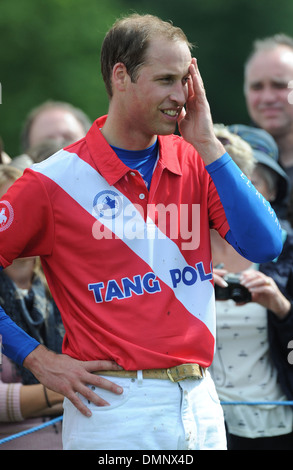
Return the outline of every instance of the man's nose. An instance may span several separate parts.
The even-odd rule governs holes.
[[[272,88],[273,87],[268,86],[263,88],[260,94],[260,98],[262,102],[269,103],[276,101],[277,97],[277,91]]]
[[[186,102],[188,95],[188,91],[187,86],[183,84],[180,82],[179,82],[175,84],[174,85],[170,94],[170,98],[172,101],[177,103],[178,105],[183,106]]]

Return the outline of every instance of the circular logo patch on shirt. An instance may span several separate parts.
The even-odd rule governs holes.
[[[122,200],[119,194],[114,191],[109,190],[105,190],[98,193],[95,197],[93,203],[93,207],[98,217],[106,219],[112,219],[116,217],[121,213],[122,207]]]
[[[14,213],[13,209],[11,205],[8,201],[4,200],[0,202],[0,232],[5,230],[10,227],[14,218]]]

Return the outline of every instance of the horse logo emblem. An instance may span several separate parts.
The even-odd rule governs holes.
[[[113,219],[119,215],[122,209],[122,202],[121,198],[117,192],[108,190],[109,191],[102,191],[95,196],[93,203],[93,208],[96,215],[100,218],[109,219]]]
[[[14,217],[14,212],[12,207],[10,203],[9,202],[4,200],[5,201],[0,201],[0,232],[5,230],[10,227]]]
[[[7,216],[5,214],[5,208],[2,208],[0,212],[0,225],[1,225],[5,224],[7,220]]]

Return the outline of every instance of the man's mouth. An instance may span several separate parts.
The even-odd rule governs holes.
[[[262,112],[264,114],[271,114],[277,113],[283,110],[281,106],[265,106],[267,107],[263,107],[259,108],[260,112]]]
[[[174,110],[176,109],[165,109],[167,110],[162,110],[162,113],[167,115],[171,117],[178,117],[179,113],[179,110],[178,109]]]

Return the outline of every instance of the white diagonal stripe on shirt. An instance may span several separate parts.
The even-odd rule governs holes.
[[[40,163],[33,165],[31,169],[44,175],[54,182],[60,187],[84,209],[102,224],[103,224],[125,243],[136,255],[148,264],[157,277],[170,287],[177,298],[189,312],[205,324],[214,336],[215,330],[215,313],[214,288],[209,280],[201,281],[199,280],[192,285],[185,285],[182,281],[177,287],[173,288],[170,270],[177,268],[181,270],[189,266],[176,243],[162,233],[149,217],[144,221],[139,211],[131,201],[114,186],[110,186],[104,178],[90,165],[80,158],[77,154],[68,152],[60,149],[56,154]],[[96,195],[103,191],[115,191],[122,202],[122,209],[115,219],[100,217],[93,204]],[[131,221],[132,228],[137,223],[135,232],[137,236],[132,238],[125,236],[125,226]]]

